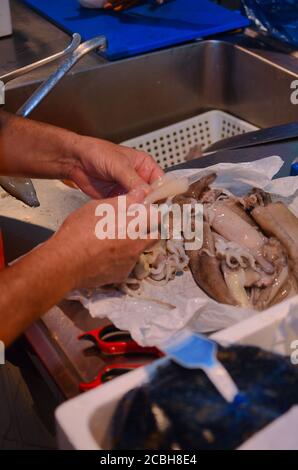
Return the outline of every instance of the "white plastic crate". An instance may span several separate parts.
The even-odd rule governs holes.
[[[126,141],[121,144],[137,149],[146,151],[154,157],[161,167],[166,168],[170,166],[184,162],[186,156],[190,149],[196,145],[201,145],[203,150],[210,145],[219,140],[251,131],[257,130],[258,128],[247,122],[219,110],[213,110],[194,117]]]

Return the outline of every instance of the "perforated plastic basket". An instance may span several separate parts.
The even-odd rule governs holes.
[[[151,154],[162,167],[165,168],[183,162],[190,149],[197,145],[201,145],[202,150],[217,141],[232,136],[251,131],[257,130],[258,128],[247,122],[219,110],[213,110],[155,131],[126,141],[121,144],[145,151]]]

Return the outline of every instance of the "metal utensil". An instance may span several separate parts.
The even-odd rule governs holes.
[[[31,180],[27,178],[8,177],[0,176],[0,185],[10,194],[31,207],[36,207],[40,206],[34,186]],[[61,58],[73,52],[79,45],[81,41],[81,37],[78,33],[74,33],[71,41],[64,50],[58,52],[50,56],[18,69],[0,76],[0,80],[5,84],[36,69]],[[22,116],[22,112],[20,108],[16,115]]]
[[[65,49],[45,58],[12,71],[0,76],[0,80],[5,84],[38,68],[55,61],[69,54],[75,50],[80,45],[81,41],[81,37],[79,33],[74,33],[70,42]]]
[[[96,49],[103,50],[107,47],[107,42],[105,36],[97,36],[83,43],[82,43],[68,55],[66,59],[58,67],[35,91],[25,103],[20,108],[16,114],[26,118],[43,100],[53,89],[73,66],[88,53]]]
[[[63,51],[40,61],[32,64],[9,74],[4,75],[0,79],[8,81],[32,70],[37,68],[58,58],[66,55],[66,59],[59,65],[55,72],[50,75],[34,92],[31,96],[19,109],[16,114],[23,117],[28,117],[31,112],[36,108],[53,89],[72,67],[85,55],[93,50],[97,49],[104,50],[107,45],[105,36],[98,36],[80,44],[80,36],[76,33],[73,37],[69,46]],[[31,207],[35,207],[40,206],[33,183],[30,179],[19,178],[15,178],[0,176],[0,185],[10,194]]]
[[[187,191],[190,186],[200,180],[204,176],[211,173],[210,170],[205,171],[201,170],[197,172],[188,176],[182,176],[176,177],[171,174],[171,172],[165,174],[161,179],[157,181],[158,185],[147,195],[144,201],[147,204],[151,204],[166,197],[170,197],[182,194]],[[162,189],[164,196],[160,197],[156,193],[161,190]],[[177,186],[173,187],[173,182],[177,182]]]
[[[270,143],[283,141],[298,138],[298,122],[294,122],[256,131],[250,132],[225,139],[219,141],[206,148],[204,151],[204,154],[220,150],[232,150],[250,147]]]
[[[159,349],[169,356],[172,360],[183,367],[190,369],[195,369],[199,368],[203,370],[225,400],[233,403],[237,396],[240,396],[239,391],[236,385],[226,369],[216,358],[217,347],[216,343],[201,335],[193,333],[188,330],[183,330],[174,335],[164,343],[159,345]]]
[[[162,355],[158,349],[154,347],[142,347],[131,338],[129,332],[117,329],[113,324],[109,324],[102,327],[81,334],[78,338],[80,340],[87,340],[91,341],[96,345],[100,352],[107,356],[134,354],[139,354],[137,353],[154,355],[159,358]]]
[[[87,391],[99,386],[112,379],[137,368],[149,364],[153,360],[162,357],[163,353],[154,347],[142,347],[131,338],[129,332],[117,329],[113,324],[109,324],[100,328],[83,333],[77,338],[80,340],[89,340],[97,347],[98,351],[106,357],[113,358],[119,356],[121,360],[107,365],[100,370],[95,379],[90,382],[81,382],[79,386],[81,391]],[[134,359],[129,360],[129,357]]]

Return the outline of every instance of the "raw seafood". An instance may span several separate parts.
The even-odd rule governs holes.
[[[31,180],[23,178],[0,176],[0,186],[6,191],[13,196],[31,207],[38,207],[40,204],[37,197],[34,187]]]
[[[151,191],[145,199],[145,203],[149,204],[166,199],[175,195],[184,193],[188,190],[189,184],[187,178],[176,178],[173,174],[169,173],[160,178],[151,185]]]
[[[214,241],[209,224],[204,221],[203,238],[203,246],[199,251],[193,250],[188,252],[190,269],[196,281],[205,292],[212,297],[214,297],[220,302],[228,304],[235,305],[236,301],[227,286],[221,272],[220,265],[220,261],[215,257],[215,250]]]
[[[256,187],[246,195],[239,198],[226,189],[210,187],[216,180],[216,173],[210,173],[192,185],[181,195],[181,185],[177,186],[178,195],[172,198],[171,202],[182,207],[187,203],[193,208],[196,203],[202,204],[204,209],[203,247],[191,251],[183,241],[174,239],[172,227],[168,240],[161,240],[149,251],[143,254],[129,279],[122,287],[125,292],[134,295],[142,296],[142,281],[148,281],[163,287],[178,274],[186,270],[188,265],[198,286],[214,299],[219,302],[251,309],[261,310],[298,293],[298,219],[282,202],[272,202],[271,195]],[[175,189],[171,178],[166,178],[167,183],[171,181],[171,195]],[[159,186],[157,194],[165,194]]]
[[[298,219],[289,210],[284,204],[276,202],[278,203],[271,203],[267,206],[261,206],[255,207],[252,211],[252,216],[266,234],[277,238],[282,243],[286,250],[291,262],[295,277],[298,281]]]
[[[228,191],[217,188],[206,188],[198,192],[199,196],[192,192],[192,197],[197,196],[196,200],[204,205],[204,248],[196,252],[186,252],[190,259],[190,268],[197,284],[211,297],[220,302],[258,310],[262,310],[282,300],[298,293],[297,283],[298,277],[298,220],[282,202],[273,203],[269,194],[259,189],[253,189],[246,196],[239,198]],[[179,199],[182,203],[186,195],[180,195]]]
[[[207,211],[207,219],[214,231],[223,236],[227,240],[238,243],[238,244],[248,249],[265,271],[272,274],[274,270],[273,266],[262,256],[262,249],[266,241],[265,237],[255,228],[250,225],[233,211],[222,201],[214,203]]]
[[[172,230],[170,230],[170,236],[169,240],[160,240],[149,250],[145,251],[141,256],[133,271],[129,277],[120,287],[123,292],[134,297],[140,297],[145,300],[155,300],[142,297],[142,281],[150,282],[162,286],[166,284],[178,274],[182,274],[189,264],[189,256],[196,256],[196,252],[185,252],[183,238],[181,233],[181,239],[172,239]],[[216,179],[216,174],[212,173],[202,178],[198,181],[190,186],[187,191],[180,195],[182,187],[185,192],[186,179],[177,184],[177,179],[167,175],[161,180],[165,182],[166,190],[162,189],[159,182],[153,183],[153,191],[148,195],[152,197],[147,201],[152,202],[161,197],[168,197],[176,192],[177,196],[173,197],[172,203],[181,205],[186,204],[192,204],[198,200],[204,193],[208,189],[210,184]],[[232,299],[223,295],[222,298],[227,300],[230,299],[230,303],[234,303]],[[193,261],[190,265],[194,265]],[[223,287],[225,282],[222,282]]]
[[[147,280],[147,282],[161,286],[166,284],[178,274],[183,272],[188,267],[189,259],[184,248],[184,243],[182,239],[180,240],[168,239],[170,240],[160,240],[152,247],[144,252],[140,257],[133,271],[128,279],[121,286],[121,290],[127,294],[137,297],[141,296],[145,300],[142,294],[142,281]],[[155,300],[153,299],[145,299],[147,300]],[[174,308],[172,304],[170,308]]]
[[[184,157],[185,161],[190,161],[195,159],[200,158],[203,156],[203,149],[201,144],[196,144],[196,145],[190,148],[188,152]]]
[[[218,358],[229,372],[243,395],[243,399],[231,404],[226,402],[219,394],[202,370],[187,370],[171,362],[159,367],[149,383],[128,392],[119,403],[113,418],[110,432],[111,448],[118,450],[190,450],[235,449],[250,437],[297,404],[298,369],[286,358],[252,347],[232,346],[227,348],[219,348]]]
[[[197,182],[192,184],[184,194],[185,197],[192,198],[196,200],[199,200],[204,194],[208,189],[210,185],[214,182],[216,178],[216,173],[212,173],[208,175],[203,177],[198,181]]]

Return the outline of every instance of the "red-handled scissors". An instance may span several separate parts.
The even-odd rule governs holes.
[[[117,377],[140,367],[143,367],[147,363],[143,362],[141,363],[133,364],[125,363],[113,364],[105,366],[99,373],[96,378],[92,381],[87,383],[84,382],[80,383],[79,387],[82,392],[90,390],[99,386]]]
[[[156,347],[142,347],[131,338],[129,332],[120,330],[112,324],[110,324],[103,327],[83,333],[79,337],[79,339],[90,340],[97,346],[102,353],[109,356],[114,355],[141,354],[151,354],[160,357],[163,355]]]
[[[123,362],[108,364],[101,370],[94,380],[88,383],[84,382],[80,383],[80,391],[87,391],[99,386],[108,381],[123,374],[152,362],[154,359],[162,357],[163,353],[154,347],[143,347],[136,343],[131,337],[129,332],[117,329],[112,323],[103,327],[84,333],[79,336],[79,339],[90,340],[99,348],[100,352],[106,356],[113,356],[122,355],[127,356],[140,355],[139,362]]]

